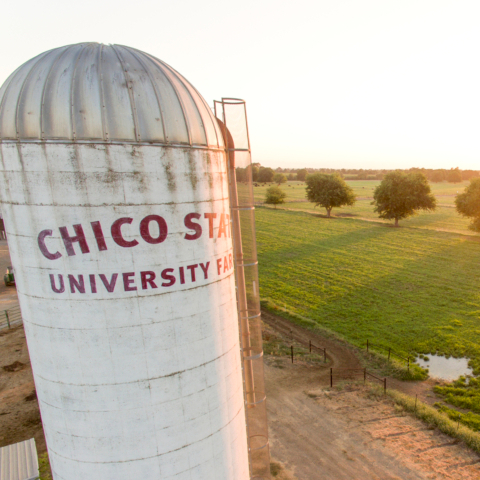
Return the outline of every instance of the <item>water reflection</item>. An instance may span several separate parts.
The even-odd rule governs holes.
[[[446,358],[445,356],[435,355],[426,355],[430,359],[426,361],[420,358],[415,361],[419,366],[429,369],[429,375],[436,378],[451,381],[455,380],[462,375],[472,375],[472,369],[468,367],[468,363],[469,359],[465,358],[452,358],[454,357]]]

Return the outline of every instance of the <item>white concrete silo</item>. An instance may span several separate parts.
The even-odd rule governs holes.
[[[44,428],[55,480],[98,479],[247,480],[249,473],[229,212],[227,169],[222,135],[216,121],[202,97],[181,75],[154,57],[131,48],[87,43],[50,50],[28,61],[10,76],[0,91],[0,195]]]

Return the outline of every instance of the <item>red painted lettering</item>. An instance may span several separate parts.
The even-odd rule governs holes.
[[[48,259],[53,260],[60,258],[62,255],[57,250],[57,252],[53,254],[49,252],[45,244],[45,237],[50,236],[52,236],[52,230],[44,230],[39,233],[37,241],[38,241],[38,245],[42,254]],[[56,293],[60,293],[62,292],[58,292]]]
[[[168,287],[174,285],[176,281],[175,276],[172,275],[172,274],[174,270],[173,268],[167,268],[162,271],[161,275],[162,279],[169,281],[167,282],[169,283],[164,282],[160,285],[163,287]]]
[[[124,239],[122,235],[121,230],[122,225],[127,224],[132,224],[133,219],[129,217],[124,217],[117,220],[112,224],[111,231],[112,237],[115,242],[120,246],[126,248],[137,246],[139,241],[135,240],[128,241]]]
[[[83,275],[78,275],[78,282],[77,280],[74,276],[69,274],[68,277],[70,285],[70,290],[72,294],[75,293],[75,289],[76,287],[79,292],[80,293],[85,293],[85,287]]]
[[[184,219],[184,223],[187,228],[195,231],[195,233],[193,234],[187,233],[184,238],[188,240],[194,240],[199,238],[202,234],[202,229],[201,225],[192,221],[192,219],[197,219],[197,220],[201,218],[201,215],[198,213],[191,213],[186,215]]]
[[[228,237],[231,238],[231,230],[230,217],[227,213],[226,215],[226,220],[228,231]]]
[[[185,284],[184,267],[179,267],[180,278],[180,282],[181,284]]]
[[[210,263],[211,262],[207,262],[205,266],[203,263],[200,263],[200,266],[204,274],[204,279],[207,279],[208,277],[208,270]]]
[[[95,276],[94,274],[90,274],[89,277],[91,289],[92,293],[97,293],[96,281]]]
[[[158,244],[163,242],[167,237],[168,232],[168,228],[165,220],[161,216],[155,215],[149,215],[140,222],[140,232],[141,236],[147,243],[154,244]],[[157,222],[159,230],[159,235],[157,238],[153,238],[150,234],[149,229],[149,225],[151,221]]]
[[[156,274],[152,271],[142,271],[141,273],[140,271],[141,277],[141,282],[143,291],[148,289],[149,284],[152,289],[154,288],[158,288],[154,281],[156,277]]]
[[[225,255],[224,260],[224,266],[223,273],[225,273],[229,268],[227,255],[226,257]]]
[[[229,268],[232,269],[233,267],[233,258],[231,252],[229,255]]]
[[[81,224],[72,225],[75,232],[75,236],[71,237],[68,233],[67,227],[61,227],[59,228],[68,256],[72,256],[76,255],[73,245],[74,242],[78,242],[82,253],[89,253],[89,249]]]
[[[123,278],[124,288],[125,291],[136,291],[138,287],[130,285],[134,284],[135,279],[133,279],[129,278],[135,275],[135,273],[133,272],[127,272],[129,273],[124,273],[122,274]]]
[[[222,274],[221,273],[221,265],[222,259],[220,258],[218,259],[217,260],[217,267],[218,275]]]
[[[213,221],[217,216],[217,214],[215,213],[206,213],[205,212],[204,217],[208,219],[209,223],[209,238],[213,238]]]
[[[190,265],[185,268],[189,269],[191,272],[191,278],[192,282],[194,282],[196,281],[195,270],[198,266],[198,264],[193,264],[195,265]]]
[[[108,292],[114,292],[115,287],[118,275],[117,273],[114,273],[111,278],[110,282],[109,282],[104,274],[99,274],[99,276]]]
[[[227,236],[225,220],[225,214],[221,213],[223,214],[220,214],[220,222],[218,232],[218,237],[219,239],[222,235],[222,233],[225,237]]]
[[[98,221],[94,221],[96,222],[91,222],[92,229],[98,246],[99,251],[103,251],[107,250],[107,247],[103,233],[100,222]]]
[[[65,291],[65,287],[63,277],[63,275],[59,274],[58,273],[59,280],[59,284],[60,284],[59,288],[56,287],[55,282],[54,276],[53,274],[49,274],[51,286],[52,290],[56,293],[62,293]]]

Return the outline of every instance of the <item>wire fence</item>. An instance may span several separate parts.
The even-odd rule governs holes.
[[[364,384],[370,379],[378,382],[382,384],[384,389],[384,393],[386,393],[387,385],[387,378],[381,378],[368,371],[366,368],[336,368],[330,367],[330,387],[333,387],[334,383],[334,378],[341,379],[351,379],[359,376],[363,376]],[[317,350],[323,353],[324,363],[327,363],[327,351],[325,347],[319,347],[313,344],[311,340],[309,340],[309,352],[312,353],[312,349]],[[293,343],[290,348],[291,362],[294,363],[295,350]],[[393,352],[389,348],[389,359]],[[305,342],[301,341],[298,343],[305,344]],[[367,352],[369,345],[367,340]]]
[[[372,347],[376,349],[380,349],[386,352],[388,352],[388,361],[390,361],[392,355],[393,355],[401,360],[405,361],[407,364],[407,368],[409,372],[410,368],[410,357],[405,357],[397,353],[392,349],[389,347],[384,347],[380,345],[372,345],[369,341],[367,338],[366,347],[367,352],[369,352],[370,347]]]
[[[327,351],[325,347],[319,347],[313,344],[311,340],[309,340],[309,352],[312,353],[312,349],[315,349],[323,353],[324,363],[327,363]],[[294,347],[292,344],[290,348],[291,350],[291,360],[293,364],[294,362]],[[300,341],[299,343],[306,345],[305,344],[305,343]]]
[[[364,386],[369,378],[379,382],[383,385],[384,389],[384,393],[386,393],[387,385],[387,378],[382,378],[378,377],[370,372],[368,372],[366,368],[335,368],[331,367],[330,370],[330,387],[333,388],[334,383],[334,379],[335,373],[337,380],[340,376],[340,379],[351,379],[359,376],[363,376],[364,382]]]
[[[19,305],[10,308],[6,310],[0,311],[0,329],[7,328],[11,328],[14,326],[22,324],[23,322],[22,316]]]

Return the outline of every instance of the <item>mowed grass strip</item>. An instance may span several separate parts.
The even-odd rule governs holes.
[[[462,234],[480,237],[479,234],[468,229],[470,223],[469,219],[459,215],[454,207],[442,206],[438,206],[435,212],[424,212],[420,211],[417,215],[400,221],[400,225],[406,227],[421,228],[442,231],[449,231]],[[335,208],[331,211],[333,216],[340,217],[358,219],[364,219],[375,222],[393,225],[394,221],[381,219],[374,212],[371,204],[371,200],[357,200],[356,204],[351,207]],[[325,209],[320,207],[315,207],[313,203],[307,202],[296,202],[294,203],[287,203],[278,207],[282,209],[304,211],[314,213],[321,215],[326,215]]]
[[[470,357],[475,373],[480,374],[480,238],[428,230],[408,228],[395,228],[379,224],[339,218],[327,219],[306,213],[257,208],[256,215],[261,296],[313,320],[322,326],[338,333],[354,344],[362,347],[367,340],[406,354],[433,353]]]
[[[456,211],[454,204],[456,192],[462,193],[469,182],[463,182],[458,184],[442,183],[430,183],[432,191],[436,196],[438,205],[436,211],[432,212],[419,211],[417,215],[401,221],[401,226],[451,232],[480,237],[478,233],[469,230],[470,219],[460,216]],[[357,219],[363,219],[393,225],[393,221],[380,219],[371,204],[373,200],[373,189],[381,182],[377,180],[369,180],[367,181],[348,181],[358,199],[354,206],[349,207],[335,208],[331,211],[333,216]],[[312,203],[307,201],[305,197],[305,182],[289,182],[280,187],[287,193],[286,203],[277,208],[318,213],[320,215],[326,215],[325,208],[317,207]],[[254,189],[255,202],[263,202],[268,185],[259,184]]]

